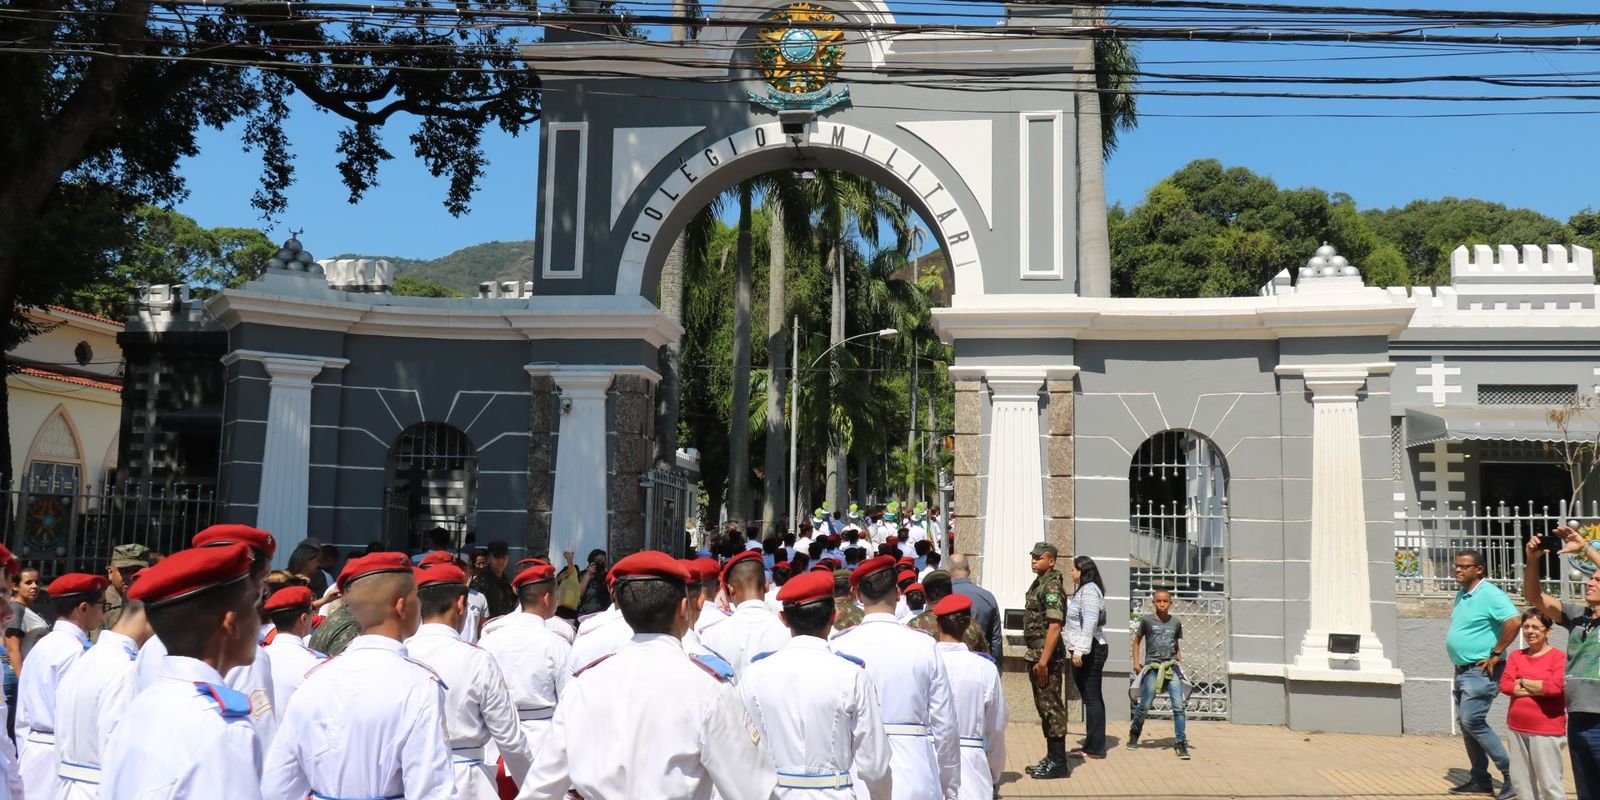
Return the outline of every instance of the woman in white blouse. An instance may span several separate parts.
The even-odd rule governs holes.
[[[1106,756],[1106,713],[1102,687],[1102,672],[1108,656],[1108,649],[1103,630],[1106,621],[1104,584],[1095,562],[1089,557],[1080,555],[1074,558],[1070,569],[1077,588],[1068,603],[1063,636],[1073,662],[1073,679],[1084,703],[1086,736],[1083,747],[1072,753],[1081,757],[1098,759]]]

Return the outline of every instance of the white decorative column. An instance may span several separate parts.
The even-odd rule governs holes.
[[[545,367],[561,391],[561,412],[557,426],[556,471],[551,512],[551,555],[570,549],[581,562],[595,548],[609,551],[608,538],[606,399],[614,372],[606,369],[568,369]]]
[[[263,354],[256,357],[270,377],[268,411],[255,526],[271,533],[279,543],[273,563],[275,568],[285,567],[294,546],[306,536],[309,508],[311,398],[314,378],[330,363],[323,360]],[[235,354],[242,358],[250,358],[250,354]]]
[[[1001,608],[1022,608],[1025,591],[1033,579],[1027,557],[1032,544],[1045,539],[1039,396],[1045,381],[1045,372],[990,371],[985,375],[991,401],[983,516],[983,586],[995,594]]]
[[[1301,372],[1313,402],[1310,579],[1310,624],[1294,662],[1285,674],[1291,680],[1400,684],[1404,675],[1386,658],[1372,625],[1370,573],[1358,417],[1358,392],[1364,387],[1370,369],[1367,365],[1306,366]],[[1359,634],[1359,652],[1353,654],[1329,652],[1329,634]]]

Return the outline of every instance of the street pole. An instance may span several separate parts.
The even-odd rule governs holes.
[[[798,488],[796,484],[798,401],[798,338],[799,331],[797,314],[793,318],[793,330],[791,338],[792,352],[790,363],[790,385],[789,430],[788,477],[789,505],[788,531],[779,531],[780,535],[797,530],[797,506]]]

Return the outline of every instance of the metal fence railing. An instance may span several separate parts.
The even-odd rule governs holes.
[[[1570,508],[1564,503],[1556,507],[1527,505],[1486,507],[1474,503],[1462,509],[1440,511],[1406,512],[1396,518],[1394,559],[1397,596],[1402,599],[1432,599],[1453,597],[1458,588],[1453,569],[1456,554],[1463,549],[1476,549],[1485,556],[1488,579],[1514,597],[1521,595],[1526,543],[1531,535],[1546,533],[1574,518],[1581,523],[1580,530],[1589,538],[1600,538],[1600,502]],[[1581,602],[1583,585],[1588,576],[1576,570],[1568,560],[1551,554],[1545,556],[1540,571],[1545,591],[1564,600]]]
[[[185,548],[194,533],[216,521],[217,500],[210,486],[181,486],[170,489],[107,485],[93,486],[24,481],[21,487],[0,491],[0,535],[25,566],[38,566],[47,576],[72,571],[103,572],[113,547],[123,543],[139,543],[165,554]]]

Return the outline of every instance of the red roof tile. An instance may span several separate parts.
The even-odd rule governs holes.
[[[50,311],[67,315],[74,316],[120,327],[125,327],[125,323],[108,318],[56,305],[46,306]]]
[[[112,392],[121,393],[123,386],[120,380],[110,379],[95,379],[41,367],[29,366],[23,366],[16,369],[17,374],[57,381],[74,385],[99,389]]]

